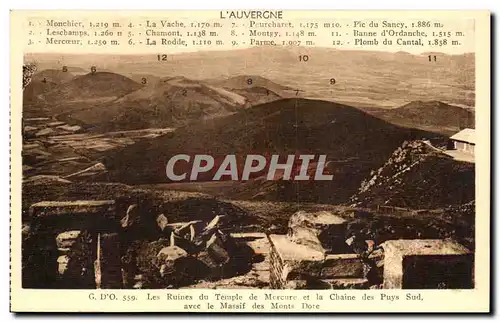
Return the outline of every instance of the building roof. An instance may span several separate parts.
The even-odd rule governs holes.
[[[450,137],[450,139],[457,141],[466,142],[466,143],[475,144],[475,129],[466,128],[457,133]]]

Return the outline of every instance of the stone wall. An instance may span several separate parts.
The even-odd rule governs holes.
[[[349,288],[368,288],[425,289],[465,289],[473,287],[473,255],[466,247],[450,240],[390,240],[378,246],[371,240],[366,240],[355,235],[343,241],[346,235],[344,221],[335,219],[334,215],[326,212],[316,213],[307,213],[301,211],[292,216],[289,223],[289,233],[285,235],[270,235],[270,283],[272,288],[282,289],[311,288],[317,289],[326,288],[342,289]],[[318,238],[324,231],[328,232],[327,244]],[[340,250],[350,250],[350,253],[341,253]]]
[[[120,288],[122,284],[121,279],[121,272],[120,253],[117,230],[118,226],[116,219],[115,202],[110,200],[91,201],[43,202],[33,204],[30,208],[30,222],[27,229],[28,233],[23,236],[23,287],[28,288]]]

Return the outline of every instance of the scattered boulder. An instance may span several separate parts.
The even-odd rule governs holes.
[[[61,233],[56,236],[56,243],[58,248],[61,249],[67,249],[72,247],[75,243],[80,235],[81,231],[79,230],[74,230],[72,231],[68,231]]]
[[[183,249],[175,245],[162,248],[157,255],[157,265],[159,268],[159,274],[161,279],[163,279],[163,285],[168,286],[176,286],[184,284],[187,284],[192,281],[194,276],[190,273],[193,265],[193,258]]]
[[[134,290],[135,289],[142,289],[144,288],[144,284],[146,284],[142,281],[139,281],[137,282],[133,285]]]
[[[157,218],[156,221],[158,225],[159,229],[160,227],[161,231],[163,231],[165,230],[168,224],[168,220],[166,216],[164,214],[160,214]]]
[[[137,204],[133,204],[128,207],[126,214],[126,216],[121,219],[120,222],[122,228],[129,228],[137,221],[138,217],[138,213]]]
[[[57,258],[58,268],[58,274],[62,276],[65,274],[68,268],[69,258],[70,257],[66,255],[62,255]]]
[[[183,249],[179,247],[174,245],[174,246],[163,247],[157,255],[158,260],[160,263],[160,275],[163,277],[176,273],[176,268],[178,268],[182,262],[182,260],[188,257],[188,253]]]
[[[212,235],[206,243],[204,248],[198,253],[197,258],[199,260],[203,263],[207,270],[207,274],[209,278],[214,279],[222,277],[229,274],[236,269],[237,263],[233,263],[234,255],[235,251],[236,251],[234,242],[230,236],[225,234],[218,230]]]
[[[290,217],[288,225],[288,236],[290,240],[296,243],[308,246],[322,253],[340,253],[344,251],[344,240],[346,221],[342,218],[326,211],[312,212],[299,211]]]
[[[213,235],[218,229],[218,227],[220,220],[220,218],[217,214],[210,222],[193,240],[194,244],[197,246],[201,246],[205,244]]]
[[[221,265],[227,264],[230,260],[230,256],[227,250],[221,237],[220,236],[221,232],[214,234],[213,234],[211,238],[207,241],[206,248],[206,250],[211,257],[217,262]]]

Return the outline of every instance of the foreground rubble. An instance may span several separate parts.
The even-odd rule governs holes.
[[[311,211],[299,210],[289,217],[286,234],[246,233],[230,233],[233,223],[228,229],[226,216],[215,214],[204,219],[172,223],[165,212],[154,212],[140,204],[129,204],[125,207],[116,205],[114,200],[46,202],[36,203],[30,208],[31,221],[23,227],[23,287],[104,288],[246,288],[331,289],[405,288],[468,288],[473,286],[472,268],[473,256],[469,249],[450,239],[423,239],[391,240],[392,236],[404,236],[396,231],[383,237],[377,227],[365,225],[377,221],[366,212],[356,211],[339,213],[325,210]],[[423,273],[426,281],[412,278]],[[385,228],[392,230],[391,226],[386,224]],[[457,264],[450,267],[449,262]]]

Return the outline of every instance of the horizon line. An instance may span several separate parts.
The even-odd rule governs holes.
[[[256,46],[244,48],[224,49],[211,49],[176,52],[168,52],[164,51],[163,53],[170,55],[182,55],[197,54],[209,52],[227,52],[238,51],[261,50],[287,50],[289,51],[295,49],[313,49],[337,51],[375,53],[400,54],[405,54],[413,56],[419,56],[433,53],[437,53],[448,56],[456,56],[475,55],[475,52],[468,51],[454,54],[441,51],[423,51],[419,53],[414,53],[402,50],[393,51],[373,49],[369,49],[337,48],[317,46],[286,46],[278,45],[276,46]],[[26,52],[22,56],[31,55],[100,55],[104,56],[108,55],[123,56],[140,56],[157,54],[157,52],[130,53],[116,52],[87,52],[81,51],[76,53],[72,52],[46,52],[41,51],[37,52]]]

